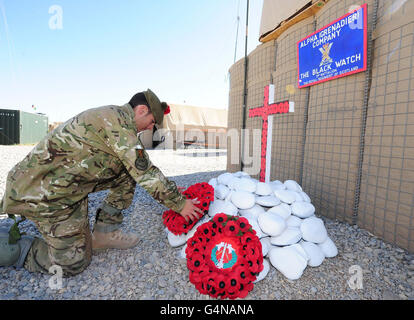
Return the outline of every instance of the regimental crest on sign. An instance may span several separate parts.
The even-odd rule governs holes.
[[[334,61],[330,58],[329,54],[333,43],[328,43],[319,48],[319,49],[322,54],[322,59],[320,65],[321,66],[323,65],[332,63]]]
[[[237,247],[234,242],[229,239],[224,239],[218,241],[213,247],[211,253],[211,259],[215,266],[219,269],[228,269],[233,267],[237,263],[238,257],[237,251]]]

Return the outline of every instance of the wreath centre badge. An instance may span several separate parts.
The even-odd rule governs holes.
[[[217,242],[213,247],[211,253],[211,259],[216,267],[219,269],[228,269],[233,267],[237,263],[238,255],[238,247],[229,239],[222,239]]]

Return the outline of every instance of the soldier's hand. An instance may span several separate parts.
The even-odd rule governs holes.
[[[177,186],[178,191],[181,193],[184,191],[185,191],[185,187],[179,186]]]
[[[203,211],[195,206],[195,204],[199,204],[199,201],[196,199],[187,199],[185,205],[183,209],[180,213],[185,219],[188,223],[190,219],[191,220],[196,220],[203,216]]]

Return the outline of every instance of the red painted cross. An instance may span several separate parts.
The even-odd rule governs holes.
[[[263,121],[262,129],[261,152],[261,158],[260,181],[265,183],[266,173],[266,169],[267,159],[270,163],[270,158],[267,158],[268,146],[268,116],[279,113],[286,113],[290,112],[289,101],[284,101],[276,103],[269,103],[269,85],[264,88],[264,105],[260,107],[249,109],[249,117],[262,117]],[[271,85],[272,89],[273,91],[273,85]]]

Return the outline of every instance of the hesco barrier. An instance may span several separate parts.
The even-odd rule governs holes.
[[[276,39],[258,46],[248,57],[246,128],[249,132],[249,154],[253,159],[253,165],[246,165],[244,169],[258,179],[260,173],[252,167],[260,160],[260,143],[253,143],[252,129],[261,130],[262,119],[248,117],[248,109],[263,105],[264,86],[273,83],[275,101],[295,101],[295,113],[279,114],[273,116],[271,180],[282,180],[293,179],[299,182],[311,198],[319,214],[360,226],[382,239],[414,252],[414,7],[414,1],[369,0],[359,3],[346,0],[330,0],[316,14],[297,23],[280,34]],[[347,13],[350,7],[365,4],[368,9],[367,70],[362,72],[299,89],[297,85],[297,42],[312,33]],[[240,132],[242,125],[244,59],[240,59],[230,69],[230,80],[228,130]],[[240,163],[230,159],[232,147],[229,139],[227,171],[240,171]]]

